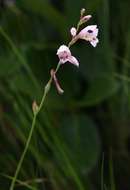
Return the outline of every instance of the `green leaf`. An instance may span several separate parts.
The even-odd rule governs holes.
[[[69,153],[70,159],[72,162],[75,165],[79,172],[83,173],[87,173],[93,168],[97,161],[99,155],[100,149],[100,143],[99,138],[96,127],[95,123],[87,116],[82,114],[78,115],[67,115],[67,117],[64,117],[64,118],[61,124],[61,131],[63,138],[67,145],[67,150]]]
[[[92,106],[100,103],[116,93],[119,88],[119,83],[115,80],[112,78],[100,77],[92,81],[86,95],[84,99],[79,102],[78,104],[84,106]]]

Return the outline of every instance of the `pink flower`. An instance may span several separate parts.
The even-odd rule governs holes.
[[[90,42],[93,47],[97,47],[96,46],[99,41],[97,37],[98,33],[98,30],[97,25],[91,25],[86,27],[80,31],[77,37],[80,39],[82,39]]]
[[[84,8],[82,8],[80,12],[81,17],[83,17],[84,13],[85,15],[86,9]]]
[[[61,45],[57,51],[57,54],[59,58],[61,64],[63,64],[67,62],[69,62],[77,66],[79,66],[79,62],[78,61],[75,57],[71,55],[71,52],[69,48],[65,45]]]
[[[72,27],[70,30],[70,32],[72,36],[72,37],[76,36],[77,31],[75,27]]]
[[[83,16],[80,20],[81,25],[82,24],[88,21],[88,19],[89,21],[92,16],[90,15],[85,15],[87,16]]]

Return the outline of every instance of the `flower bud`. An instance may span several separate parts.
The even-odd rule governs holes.
[[[61,88],[57,78],[55,74],[55,72],[52,68],[50,72],[52,78],[53,78],[56,88],[59,94],[63,94],[64,92],[65,91]]]
[[[36,102],[37,101],[33,101],[32,106],[32,108],[34,115],[37,113],[39,108]]]
[[[72,37],[76,36],[77,31],[75,27],[72,27],[70,30],[70,32],[72,36]]]
[[[80,25],[85,23],[93,16],[89,15],[87,15],[83,17],[80,19]]]
[[[82,18],[86,11],[85,7],[84,9],[83,7],[80,12],[80,14],[81,18]]]

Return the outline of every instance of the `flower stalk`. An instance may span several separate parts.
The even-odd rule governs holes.
[[[49,80],[44,89],[44,92],[40,103],[39,106],[38,106],[34,100],[32,107],[34,116],[33,117],[31,128],[31,129],[28,136],[25,146],[24,150],[18,163],[15,173],[10,186],[9,190],[14,190],[15,183],[16,181],[21,168],[23,161],[29,147],[32,137],[34,129],[36,124],[36,120],[39,112],[40,112],[43,107],[45,100],[46,97],[50,90],[52,81],[52,75]],[[59,62],[56,68],[55,73],[57,73],[60,67],[60,66]]]
[[[32,106],[33,114],[33,118],[30,131],[24,148],[23,152],[16,168],[16,170],[10,186],[9,190],[14,190],[15,184],[16,181],[26,154],[28,150],[36,124],[36,122],[38,115],[42,108],[43,108],[46,97],[50,90],[52,82],[54,82],[54,83],[59,94],[63,94],[64,90],[60,87],[59,82],[56,76],[57,73],[61,65],[66,63],[67,62],[68,62],[78,67],[79,67],[79,62],[76,57],[73,56],[70,50],[70,47],[76,43],[79,39],[82,39],[90,42],[90,44],[95,48],[98,42],[99,41],[97,37],[98,33],[97,25],[91,25],[86,27],[80,31],[79,30],[81,25],[88,21],[91,17],[91,15],[88,15],[84,16],[85,12],[85,9],[82,9],[81,12],[80,19],[78,23],[76,28],[74,27],[72,27],[70,31],[72,38],[70,42],[69,41],[68,46],[64,45],[61,45],[57,51],[57,55],[59,59],[59,63],[57,65],[56,69],[51,69],[50,75],[51,75],[49,80],[46,85],[44,89],[44,92],[41,101],[39,105],[34,101]],[[78,185],[80,190],[83,190],[82,184],[81,184],[79,179],[76,174],[76,176]],[[72,171],[74,177],[75,175],[75,174],[73,170]]]

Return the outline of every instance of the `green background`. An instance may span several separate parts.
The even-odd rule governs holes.
[[[62,1],[58,0],[19,0],[14,2],[10,0],[0,1],[0,190],[8,190],[10,183],[21,155],[30,130],[33,115],[31,105],[35,99],[38,103],[42,96],[44,88],[50,76],[50,69],[56,67],[58,60],[56,52],[60,45],[66,44],[71,40],[70,29],[72,26],[76,26],[80,16],[80,11],[83,6],[87,12],[93,16],[87,25],[97,24],[99,29],[99,43],[95,49],[88,43],[84,41],[78,42],[70,49],[80,63],[79,69],[68,63],[62,66],[58,72],[57,76],[64,91],[63,96],[59,95],[53,85],[46,99],[44,107],[39,115],[37,123],[30,146],[19,174],[15,189],[22,190],[26,190],[30,189],[35,190],[99,190],[130,190],[130,184],[130,93],[129,77],[130,65],[130,13],[129,9],[130,5],[130,0],[66,0]]]

